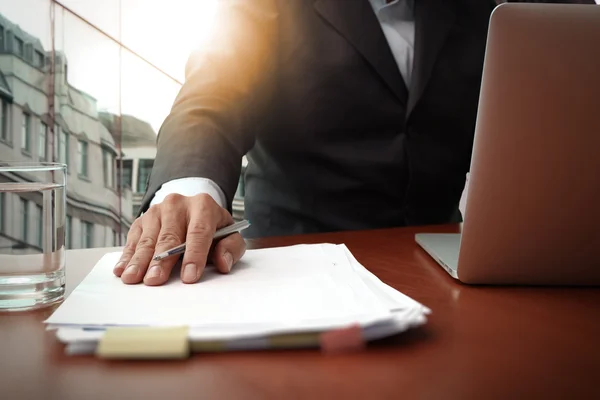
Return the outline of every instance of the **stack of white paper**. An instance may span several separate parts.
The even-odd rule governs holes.
[[[126,285],[111,273],[121,253],[107,253],[58,309],[45,321],[50,329],[56,329],[59,340],[68,344],[67,350],[73,353],[93,351],[105,328],[115,326],[188,326],[191,341],[228,341],[232,348],[253,347],[248,340],[276,334],[304,332],[320,332],[360,324],[365,340],[372,340],[395,334],[425,323],[429,309],[380,281],[354,258],[345,245],[319,244],[248,250],[229,275],[223,275],[208,266],[198,284],[187,285],[180,281],[178,272],[173,271],[171,280],[164,286]]]

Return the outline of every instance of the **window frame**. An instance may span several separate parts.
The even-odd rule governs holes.
[[[19,197],[19,203],[21,208],[20,212],[22,217],[21,226],[21,230],[20,235],[21,239],[24,243],[28,243],[28,235],[29,231],[28,227],[29,217],[29,201],[23,197]]]
[[[37,229],[36,246],[43,248],[43,225],[44,227],[43,220],[43,207],[37,204],[35,204],[35,212],[36,212],[35,216],[37,224]]]
[[[47,160],[48,134],[48,126],[45,122],[41,121],[40,122],[38,133],[38,156],[40,160]],[[43,140],[41,139],[43,135]]]
[[[12,143],[11,137],[10,120],[10,114],[11,110],[10,103],[4,99],[5,98],[0,97],[0,140],[6,143]]]
[[[138,159],[138,170],[136,186],[136,193],[144,193],[146,190],[146,185],[149,177],[150,177],[153,167],[154,163],[154,159],[150,159],[144,158],[146,159]],[[147,173],[143,182],[141,178],[143,176],[142,172],[143,168],[142,167],[145,162],[148,162],[152,165],[148,169]]]
[[[78,176],[84,178],[88,178],[89,174],[89,142],[85,139],[78,139],[77,144],[77,172]],[[83,155],[85,155],[85,159],[83,159]]]
[[[14,53],[20,57],[24,59],[25,59],[25,42],[20,38],[16,36],[13,37],[14,45]]]
[[[114,190],[116,189],[116,158],[114,152],[106,146],[101,146],[102,154],[103,180],[105,188],[108,188]]]
[[[31,114],[26,111],[22,111],[21,138],[21,150],[27,154],[31,154]]]
[[[93,246],[93,234],[94,224],[90,222],[86,221],[81,221],[82,232],[81,234],[82,240],[81,247],[84,248],[92,248]]]

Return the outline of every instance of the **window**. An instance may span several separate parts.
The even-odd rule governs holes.
[[[133,188],[132,183],[132,177],[133,167],[132,169],[133,161],[131,160],[123,160],[121,161],[122,165],[122,187],[131,189]]]
[[[53,150],[52,148],[53,155],[53,159],[54,161],[58,161],[59,157],[59,144],[60,126],[57,124],[55,124],[54,129],[53,136],[52,134],[53,146]]]
[[[0,192],[0,233],[5,231],[4,230],[5,212],[5,194],[4,192]]]
[[[4,51],[5,46],[4,45],[4,41],[5,31],[3,26],[0,26],[0,51]]]
[[[146,185],[150,175],[153,165],[154,159],[140,159],[139,162],[138,180],[137,185],[137,192],[142,193],[146,191]]]
[[[15,54],[19,55],[20,57],[24,57],[24,41],[19,38],[15,37],[14,44],[15,42]]]
[[[36,231],[37,229],[36,236],[36,245],[41,248],[43,243],[43,210],[41,206],[37,205],[36,204],[35,211],[36,209],[35,213]]]
[[[9,108],[8,104],[5,100],[0,98],[0,139],[6,142],[10,142],[9,137]]]
[[[22,219],[21,220],[22,225],[21,226],[21,239],[25,242],[27,242],[28,234],[28,223],[29,219],[28,206],[28,201],[22,198],[20,198],[20,215]]]
[[[63,163],[68,165],[69,161],[68,152],[69,154],[69,138],[68,133],[61,129],[58,136],[58,151],[57,158],[58,162]]]
[[[36,49],[35,54],[34,62],[36,66],[41,68],[45,66],[45,57],[43,53],[39,51],[38,52]]]
[[[79,140],[77,149],[78,153],[78,157],[77,170],[79,176],[87,177],[88,173],[88,143],[83,140]]]
[[[113,236],[113,246],[117,246],[119,245],[118,240],[118,233],[114,230],[112,230]]]
[[[39,127],[38,144],[38,155],[40,160],[45,160],[46,158],[47,146],[47,135],[48,127],[45,123],[41,122]]]
[[[32,44],[28,43],[24,45],[25,51],[24,50],[25,55],[25,58],[28,62],[33,63],[33,49]]]
[[[104,182],[105,186],[109,188],[115,188],[114,181],[115,183],[114,157],[113,153],[107,150],[103,149],[103,160]]]
[[[84,221],[81,222],[82,232],[82,248],[90,248],[92,247],[93,239],[93,227],[94,227],[92,223]]]
[[[31,118],[29,114],[25,112],[23,112],[22,116],[23,120],[22,121],[21,144],[22,150],[29,152],[30,150],[30,130]]]
[[[71,240],[72,236],[72,217],[69,215],[66,216],[65,238],[65,247],[69,249],[70,248],[72,248],[72,244]]]

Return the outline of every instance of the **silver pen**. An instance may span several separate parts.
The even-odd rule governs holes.
[[[243,220],[233,224],[218,230],[217,230],[213,236],[213,240],[221,238],[229,235],[236,232],[239,232],[249,227],[250,225],[249,221]],[[159,261],[167,257],[178,254],[184,253],[186,248],[186,242],[171,249],[161,253],[153,257],[153,261]]]

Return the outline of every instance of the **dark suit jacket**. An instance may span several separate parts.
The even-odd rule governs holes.
[[[157,155],[142,209],[146,208],[153,194],[168,180],[196,175],[210,178],[223,188],[230,206],[239,178],[241,157],[248,152],[249,165],[246,174],[246,217],[253,223],[246,236],[258,236],[457,222],[458,205],[469,168],[489,16],[496,3],[492,0],[415,0],[415,59],[411,86],[407,88],[368,0],[228,0],[215,37],[189,60],[186,81],[159,133]]]

